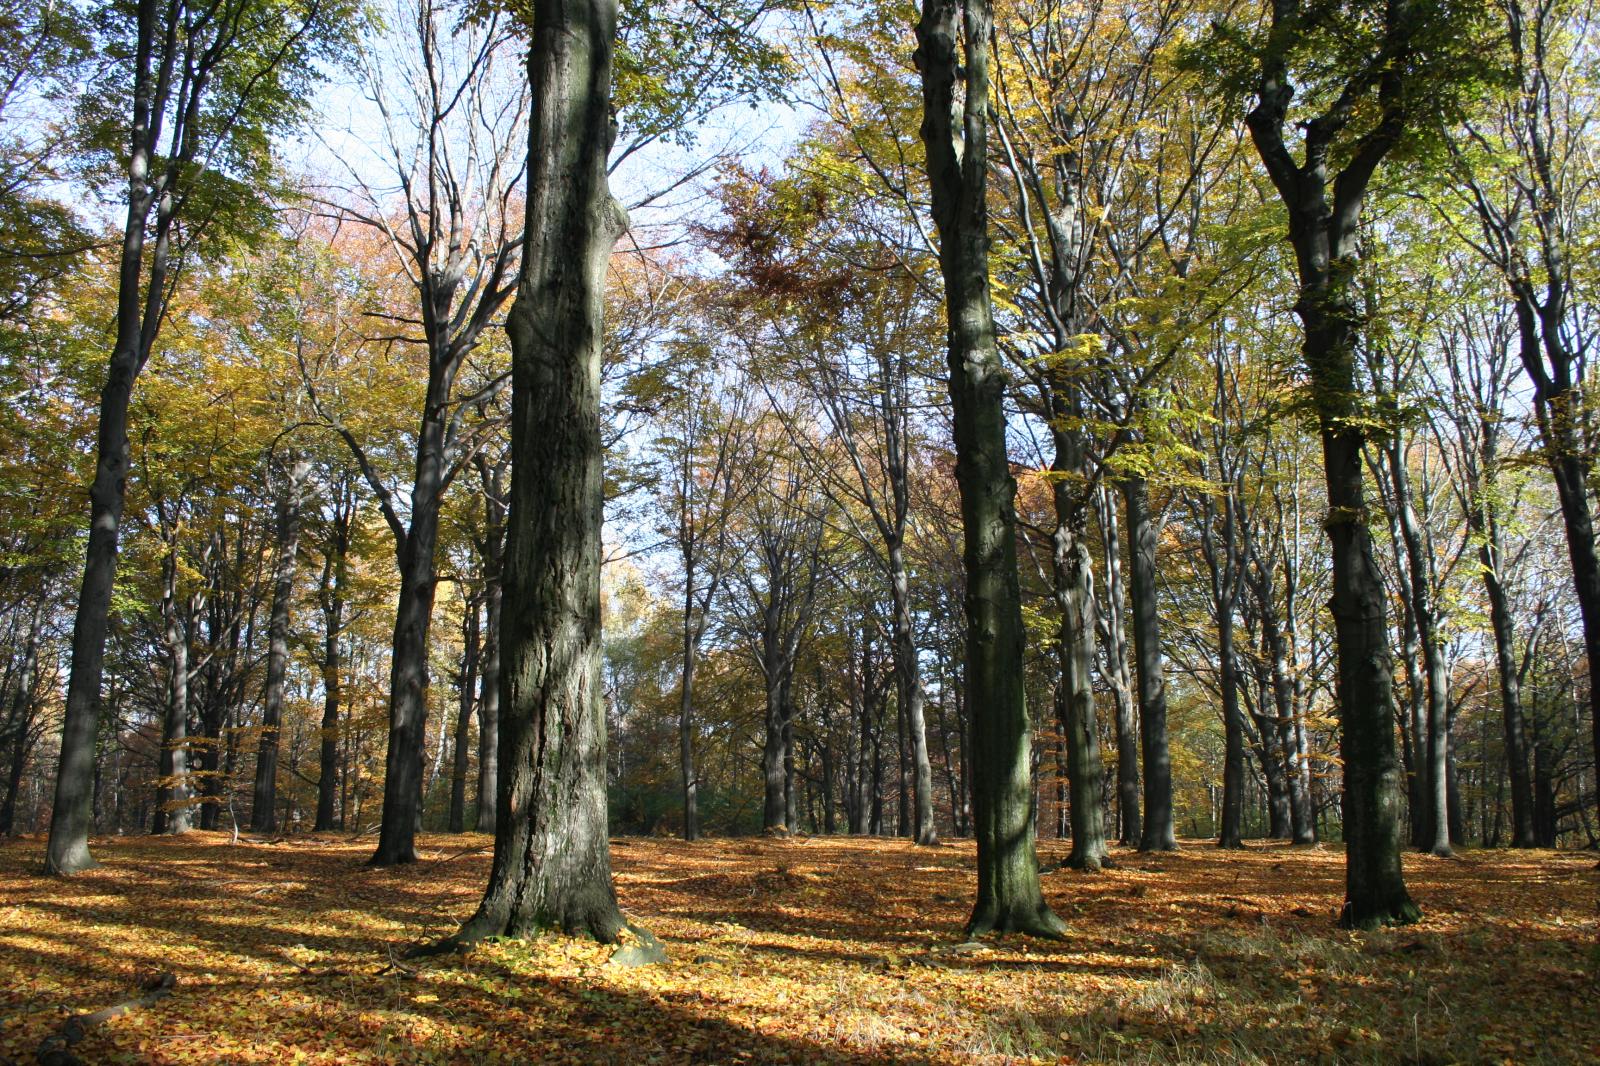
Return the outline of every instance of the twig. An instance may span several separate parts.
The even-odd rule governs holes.
[[[37,1055],[40,1066],[84,1066],[84,1062],[69,1049],[84,1039],[90,1029],[137,1009],[150,1007],[171,994],[176,986],[176,977],[170,973],[163,973],[148,985],[144,995],[90,1013],[71,1016],[62,1023],[57,1033],[48,1037],[40,1044]]]

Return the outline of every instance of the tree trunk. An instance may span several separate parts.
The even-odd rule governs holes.
[[[529,65],[535,103],[531,127],[526,234],[518,292],[507,323],[513,351],[512,484],[502,623],[503,664],[499,807],[491,878],[478,910],[453,940],[460,944],[493,935],[523,936],[547,928],[614,942],[624,926],[611,876],[605,780],[605,719],[600,677],[601,655],[600,567],[603,494],[600,388],[604,278],[611,249],[627,220],[607,188],[606,165],[611,140],[610,67],[616,28],[616,0],[534,0]]]
[[[1105,651],[1109,666],[1107,681],[1114,699],[1117,752],[1117,787],[1119,824],[1119,843],[1137,846],[1142,834],[1140,799],[1138,723],[1127,666],[1126,617],[1122,580],[1121,555],[1115,503],[1103,486],[1096,496],[1097,512],[1101,529],[1106,575],[1108,616],[1105,620]]]
[[[700,834],[698,812],[698,782],[694,769],[692,707],[694,675],[699,641],[704,627],[703,617],[696,617],[693,599],[693,568],[690,564],[686,578],[686,589],[683,613],[683,634],[678,731],[683,804],[682,834],[686,841],[698,841]]]
[[[1590,500],[1589,460],[1582,434],[1583,407],[1582,377],[1574,382],[1571,368],[1578,362],[1566,349],[1562,333],[1560,301],[1553,298],[1543,307],[1535,308],[1530,299],[1519,293],[1515,302],[1519,328],[1520,357],[1535,385],[1535,408],[1546,459],[1556,485],[1582,626],[1585,656],[1592,680],[1596,663],[1600,663],[1600,560]],[[1600,762],[1600,684],[1588,684],[1593,751]],[[1544,373],[1540,344],[1545,356],[1555,375]],[[1600,809],[1600,785],[1596,785],[1595,802]]]
[[[276,794],[279,737],[289,656],[289,626],[298,549],[303,486],[310,469],[309,460],[295,458],[286,463],[283,491],[278,506],[272,600],[268,633],[268,655],[261,730],[255,772],[250,828],[257,831],[272,832],[277,829]]]
[[[1239,685],[1234,623],[1234,577],[1225,576],[1218,606],[1218,676],[1225,729],[1224,784],[1218,846],[1227,849],[1242,847],[1242,824],[1246,770],[1245,761],[1244,711],[1240,704]]]
[[[347,575],[348,525],[341,525],[332,538],[324,566],[322,600],[324,619],[324,651],[322,669],[324,704],[320,735],[318,797],[315,831],[330,831],[336,828],[335,809],[339,783],[338,774],[339,711],[341,695],[341,659],[340,640],[343,628],[344,591]]]
[[[399,543],[397,556],[400,584],[392,643],[390,682],[390,721],[385,763],[384,795],[378,846],[370,865],[385,866],[416,862],[415,836],[420,824],[427,721],[428,659],[432,614],[437,583],[435,556],[443,473],[443,406],[440,400],[435,417],[424,417],[422,435],[419,439],[410,526]]]
[[[470,763],[470,731],[475,709],[478,664],[480,649],[479,627],[481,606],[478,596],[472,596],[466,606],[463,658],[460,677],[458,715],[455,729],[448,830],[452,833],[465,832],[467,779]]]
[[[164,640],[168,654],[167,694],[158,764],[158,785],[153,833],[181,834],[190,831],[192,818],[188,766],[188,635],[179,616],[177,547],[174,543],[163,563],[163,595],[161,607]]]
[[[1514,623],[1500,569],[1504,554],[1500,524],[1491,512],[1482,524],[1484,541],[1479,551],[1493,637],[1504,727],[1504,749],[1511,791],[1512,848],[1530,848],[1535,846],[1532,785],[1529,776],[1527,739],[1522,706],[1519,675],[1514,648]]]
[[[1081,527],[1083,516],[1077,497],[1078,489],[1061,479],[1054,483],[1057,517],[1052,565],[1058,615],[1057,650],[1060,675],[1056,688],[1057,717],[1066,740],[1069,784],[1072,848],[1065,863],[1076,870],[1100,871],[1108,856],[1104,830],[1103,765],[1100,754],[1092,675],[1095,625],[1092,564]],[[1063,463],[1076,464],[1077,441],[1057,440],[1057,470]]]
[[[1414,921],[1421,913],[1406,891],[1401,867],[1400,774],[1395,745],[1392,663],[1382,574],[1373,555],[1363,471],[1364,432],[1356,365],[1359,315],[1352,292],[1358,268],[1357,237],[1361,207],[1373,172],[1404,131],[1405,64],[1391,60],[1377,79],[1378,125],[1329,183],[1330,126],[1312,124],[1306,139],[1304,165],[1296,162],[1283,138],[1293,91],[1281,50],[1264,52],[1255,106],[1246,117],[1251,137],[1288,213],[1288,234],[1296,256],[1299,292],[1295,308],[1304,326],[1302,353],[1320,429],[1328,508],[1325,525],[1332,553],[1331,614],[1334,620],[1337,667],[1335,687],[1343,764],[1347,895],[1340,923],[1359,928]],[[1386,9],[1385,48],[1403,46],[1416,31],[1403,2]],[[1295,9],[1286,5],[1273,9],[1274,33],[1290,33]]]
[[[1156,533],[1149,514],[1147,481],[1139,477],[1128,477],[1121,482],[1127,514],[1135,662],[1140,706],[1140,733],[1144,766],[1144,812],[1140,851],[1163,851],[1176,849],[1172,796],[1171,762],[1167,732],[1167,711],[1156,595]]]
[[[1065,927],[1043,900],[1030,809],[1030,726],[1023,688],[1023,636],[1015,544],[1014,485],[1006,449],[1005,380],[997,349],[989,287],[986,149],[991,17],[988,0],[925,0],[916,30],[924,103],[922,128],[946,297],[949,376],[958,485],[961,501],[967,620],[967,701],[970,711],[978,890],[967,934],[1016,931],[1060,937]],[[965,91],[957,92],[964,67]]]
[[[499,785],[499,718],[501,683],[502,568],[504,549],[504,509],[501,503],[491,497],[485,541],[484,562],[486,586],[486,601],[479,701],[479,772],[477,784],[477,831],[489,833],[496,832]]]
[[[912,614],[908,567],[905,562],[903,546],[897,540],[888,546],[892,596],[894,656],[899,700],[905,711],[913,775],[914,799],[914,817],[908,831],[916,844],[932,846],[938,842],[933,810],[933,786],[931,762],[928,751],[924,687],[922,683]]]
[[[11,835],[15,831],[17,799],[32,740],[35,714],[34,689],[37,675],[44,603],[42,597],[34,607],[21,657],[21,663],[15,675],[4,737],[10,743],[4,795],[0,800],[0,837]]]
[[[1448,722],[1448,688],[1442,650],[1437,639],[1430,585],[1431,565],[1413,503],[1404,447],[1397,434],[1387,450],[1395,497],[1394,505],[1406,553],[1408,581],[1406,591],[1417,636],[1423,670],[1426,735],[1423,837],[1420,845],[1436,856],[1448,857],[1452,854],[1449,835],[1447,776]]]

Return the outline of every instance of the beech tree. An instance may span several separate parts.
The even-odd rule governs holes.
[[[923,94],[923,139],[945,291],[950,391],[962,516],[967,625],[966,700],[971,718],[974,830],[978,845],[978,888],[968,934],[1024,932],[1053,937],[1063,935],[1064,925],[1042,898],[1030,805],[1030,728],[1022,682],[1023,633],[1016,559],[1015,482],[1009,469],[1004,402],[1005,374],[997,347],[989,277],[987,188],[990,39],[993,13],[987,0],[925,0],[916,29]]]
[[[1463,43],[1443,13],[1403,0],[1327,8],[1274,0],[1265,28],[1235,37],[1226,25],[1215,36],[1225,49],[1236,48],[1236,84],[1255,94],[1245,125],[1284,207],[1298,272],[1297,314],[1305,327],[1301,352],[1322,440],[1333,573],[1332,609],[1339,660],[1337,699],[1341,724],[1347,876],[1343,925],[1362,928],[1417,920],[1421,913],[1407,893],[1400,865],[1399,766],[1395,748],[1393,673],[1382,575],[1374,558],[1362,455],[1371,433],[1358,366],[1361,319],[1357,290],[1360,215],[1378,167],[1448,94]],[[1308,117],[1291,119],[1299,79]],[[1319,61],[1330,48],[1338,58],[1334,65]]]
[[[613,141],[610,87],[617,14],[615,0],[536,0],[531,9],[529,75],[534,105],[530,127],[526,221],[516,296],[506,325],[512,348],[511,479],[501,621],[500,775],[493,865],[483,901],[451,941],[460,945],[496,935],[525,936],[549,928],[612,943],[625,928],[611,876],[605,792],[605,721],[600,688],[600,574],[603,459],[600,430],[600,385],[604,276],[613,246],[626,227],[626,215],[607,187],[607,157]]]

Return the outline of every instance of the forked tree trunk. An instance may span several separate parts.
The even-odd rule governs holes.
[[[973,820],[977,844],[977,898],[968,926],[968,935],[1013,931],[1060,937],[1065,926],[1043,901],[1030,807],[1030,725],[1023,688],[1023,634],[1016,558],[1015,487],[1006,450],[1005,379],[997,348],[989,286],[986,182],[991,10],[987,0],[925,0],[916,30],[924,103],[922,128],[945,289],[949,375],[958,486],[961,501],[967,620],[967,701],[971,724]]]
[[[1421,915],[1406,889],[1401,868],[1400,771],[1394,736],[1395,707],[1385,588],[1372,546],[1364,476],[1364,433],[1357,368],[1358,312],[1353,292],[1358,264],[1357,234],[1362,205],[1374,171],[1404,133],[1407,65],[1402,56],[1419,26],[1407,0],[1396,0],[1386,8],[1382,48],[1389,57],[1375,80],[1377,122],[1336,174],[1329,174],[1331,140],[1349,118],[1349,110],[1336,110],[1303,125],[1305,163],[1297,162],[1284,139],[1292,95],[1281,35],[1290,34],[1299,10],[1288,2],[1273,6],[1274,47],[1264,51],[1255,106],[1246,117],[1251,137],[1288,214],[1288,233],[1299,270],[1296,309],[1304,328],[1302,352],[1321,435],[1328,512],[1325,524],[1332,554],[1331,614],[1334,620],[1337,667],[1335,690],[1340,722],[1340,752],[1343,763],[1347,893],[1340,923],[1359,928],[1414,921]],[[1359,94],[1369,86],[1359,77],[1349,84]]]
[[[610,252],[627,219],[607,187],[606,166],[611,140],[610,71],[617,12],[615,0],[534,0],[529,71],[535,103],[531,125],[526,234],[518,292],[507,324],[513,351],[511,504],[504,576],[499,806],[493,865],[483,901],[453,940],[461,944],[497,934],[518,937],[551,928],[613,942],[625,926],[611,877],[605,779],[605,722],[601,683],[600,549],[603,499],[600,376],[604,280]]]

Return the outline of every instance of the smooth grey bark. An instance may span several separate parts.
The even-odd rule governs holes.
[[[1108,863],[1108,851],[1104,832],[1103,765],[1100,754],[1092,678],[1095,601],[1093,591],[1092,563],[1082,530],[1058,523],[1054,541],[1053,566],[1056,605],[1059,615],[1056,648],[1060,672],[1056,687],[1056,709],[1060,726],[1066,739],[1072,845],[1065,865],[1078,870],[1098,871]],[[1056,493],[1076,492],[1062,480],[1055,483]]]
[[[616,0],[534,0],[529,67],[533,92],[525,246],[517,293],[507,324],[513,350],[511,495],[501,624],[502,684],[498,817],[489,885],[476,913],[449,942],[455,946],[495,935],[519,937],[550,928],[613,943],[626,925],[617,903],[610,867],[605,779],[606,744],[601,667],[600,559],[603,494],[600,388],[604,278],[612,247],[626,225],[626,215],[608,190],[606,162],[613,135],[610,111],[611,62],[616,32]]]
[[[1102,483],[1095,495],[1097,517],[1100,527],[1107,588],[1107,610],[1098,621],[1106,662],[1105,680],[1112,693],[1114,703],[1117,753],[1116,793],[1118,798],[1119,843],[1136,846],[1141,836],[1138,718],[1133,697],[1133,684],[1129,674],[1119,526],[1115,504]]]
[[[1484,240],[1474,245],[1507,284],[1517,324],[1519,360],[1534,388],[1534,409],[1544,457],[1556,486],[1588,663],[1600,663],[1600,550],[1597,546],[1591,493],[1592,417],[1587,385],[1587,358],[1573,340],[1572,314],[1580,305],[1573,261],[1582,261],[1584,239],[1575,220],[1584,217],[1576,202],[1587,194],[1568,153],[1587,150],[1561,130],[1564,117],[1586,90],[1572,88],[1554,67],[1559,37],[1572,31],[1566,11],[1554,5],[1507,2],[1495,8],[1503,17],[1510,69],[1517,86],[1513,102],[1499,118],[1507,128],[1487,133],[1473,128],[1469,143],[1502,144],[1517,158],[1519,172],[1506,185],[1513,195],[1482,187],[1466,154],[1457,152],[1457,183],[1478,219]],[[1600,754],[1600,684],[1588,685],[1592,751]],[[1593,798],[1600,811],[1599,786]]]
[[[128,206],[120,253],[114,344],[99,401],[95,470],[89,491],[90,515],[84,567],[71,644],[71,660],[45,869],[50,874],[71,874],[96,865],[88,849],[88,837],[93,821],[95,745],[99,727],[100,693],[127,473],[129,468],[128,413],[135,379],[146,363],[161,320],[170,263],[173,199],[151,184],[152,155],[160,138],[174,57],[169,47],[157,56],[158,10],[154,0],[141,0],[137,7],[128,178]],[[159,203],[154,247],[147,254],[146,235],[150,212]],[[146,257],[150,260],[148,289],[144,287]]]
[[[1156,600],[1156,532],[1149,512],[1148,485],[1143,477],[1129,476],[1120,481],[1127,516],[1135,665],[1140,707],[1140,734],[1143,758],[1144,802],[1143,827],[1139,845],[1141,851],[1163,851],[1177,849],[1172,796],[1171,759],[1167,731],[1167,709],[1158,610]]]
[[[1404,593],[1409,601],[1423,671],[1423,705],[1425,709],[1425,751],[1422,762],[1424,813],[1421,847],[1437,856],[1451,856],[1446,765],[1449,739],[1448,679],[1435,626],[1436,617],[1431,592],[1433,567],[1430,552],[1414,506],[1404,444],[1398,434],[1391,438],[1386,451],[1394,496],[1394,508],[1406,556],[1406,585]],[[1413,738],[1414,747],[1422,738]]]
[[[1373,66],[1351,75],[1348,93],[1373,96],[1374,124],[1340,158],[1338,169],[1330,172],[1335,139],[1354,117],[1355,108],[1338,106],[1301,124],[1304,162],[1297,162],[1284,138],[1293,91],[1285,54],[1301,11],[1292,0],[1276,0],[1271,13],[1271,37],[1261,56],[1255,105],[1245,118],[1251,138],[1288,214],[1288,234],[1299,270],[1296,309],[1304,328],[1302,352],[1321,435],[1328,508],[1326,527],[1332,554],[1332,613],[1338,662],[1335,689],[1341,728],[1346,849],[1346,898],[1340,924],[1361,928],[1415,921],[1421,914],[1406,889],[1400,862],[1399,767],[1395,749],[1393,676],[1383,579],[1373,554],[1363,470],[1364,430],[1361,423],[1356,355],[1361,320],[1353,290],[1359,254],[1357,240],[1360,214],[1373,173],[1402,137],[1408,121],[1406,55],[1418,26],[1408,0],[1389,0]]]
[[[271,833],[277,829],[276,791],[281,722],[289,657],[289,626],[298,556],[304,488],[311,466],[307,459],[296,457],[288,460],[283,467],[284,482],[278,502],[271,602],[268,631],[268,652],[261,728],[254,778],[250,828]]]
[[[909,569],[905,561],[903,545],[897,536],[887,545],[891,583],[892,635],[899,706],[904,708],[913,777],[913,819],[901,830],[918,845],[931,846],[939,842],[933,812],[933,786],[931,760],[928,753],[924,687],[922,682],[911,609]]]
[[[921,73],[923,96],[922,127],[946,303],[949,380],[964,542],[967,630],[966,701],[971,723],[973,824],[977,842],[978,890],[967,934],[1022,932],[1059,937],[1065,926],[1043,901],[1030,805],[1031,730],[1023,687],[1023,637],[1016,555],[1015,487],[1006,452],[1005,377],[997,348],[989,283],[987,192],[987,123],[992,12],[987,0],[925,0],[917,26],[916,64]]]

